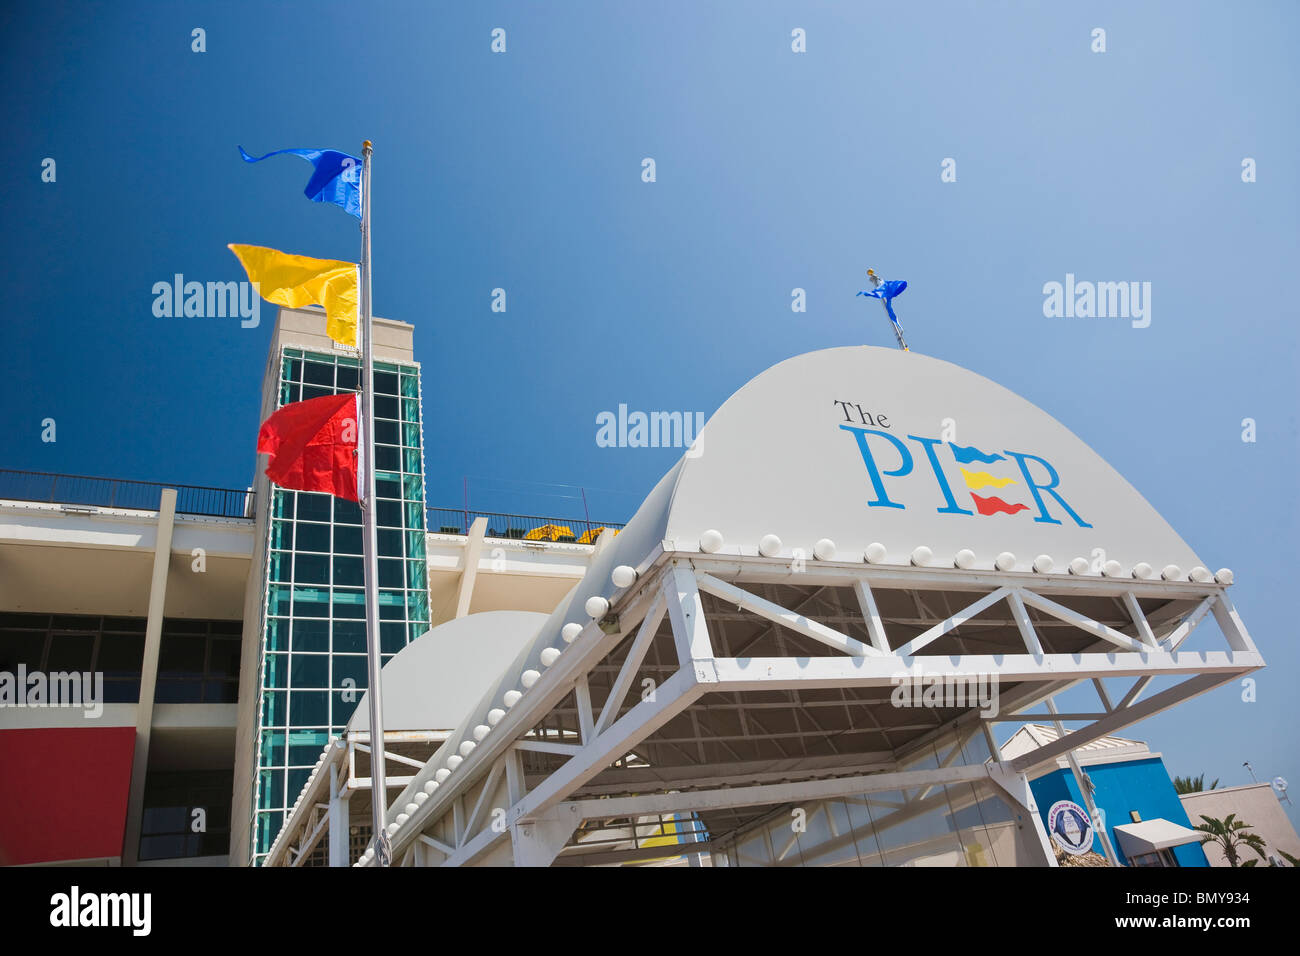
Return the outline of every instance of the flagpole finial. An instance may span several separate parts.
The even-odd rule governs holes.
[[[363,151],[373,151],[373,145],[370,140],[364,140],[363,143]]]

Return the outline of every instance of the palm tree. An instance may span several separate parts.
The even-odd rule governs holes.
[[[1199,792],[1207,789],[1204,785],[1204,773],[1194,778],[1175,776],[1173,780],[1173,784],[1175,789],[1178,794],[1185,794]],[[1212,790],[1217,788],[1219,781],[1217,778],[1210,785],[1208,789]]]
[[[1243,832],[1252,829],[1251,825],[1234,819],[1234,812],[1221,820],[1203,815],[1200,817],[1206,822],[1194,828],[1207,834],[1201,841],[1202,845],[1213,842],[1219,844],[1232,867],[1242,866],[1238,861],[1238,847],[1245,846],[1255,851],[1262,860],[1266,857],[1264,839],[1257,834]],[[1252,866],[1257,862],[1252,860],[1243,865]]]

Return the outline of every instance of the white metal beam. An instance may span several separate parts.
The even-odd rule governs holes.
[[[1124,650],[1140,652],[1146,650],[1151,650],[1151,646],[1118,631],[1106,625],[1026,589],[1020,589],[1021,598],[1026,604],[1088,632],[1109,642]]]
[[[813,620],[707,574],[700,574],[698,578],[699,588],[768,620],[786,627],[814,640],[855,657],[882,657],[884,652]]]
[[[717,690],[783,690],[844,687],[892,687],[903,677],[966,677],[984,675],[996,676],[1001,682],[1073,680],[1112,676],[1154,674],[1239,674],[1264,666],[1260,655],[1245,652],[1167,653],[1150,651],[1143,653],[1100,653],[1029,655],[967,655],[959,657],[875,658],[824,657],[818,658],[767,657],[742,659],[720,658],[713,662],[718,681]]]
[[[593,731],[593,736],[599,736],[613,721],[622,705],[667,610],[667,604],[664,596],[658,596],[654,600],[641,623],[640,627],[607,697]]]
[[[919,650],[955,628],[963,624],[1008,595],[1010,589],[1003,586],[984,596],[955,614],[936,624],[893,652],[900,657],[911,657]]]
[[[868,581],[864,578],[854,582],[854,591],[858,601],[860,609],[865,621],[872,646],[883,654],[891,653],[884,627],[883,620],[875,600],[874,594]]]
[[[676,566],[665,575],[662,587],[681,667],[690,668],[695,660],[703,661],[712,659],[714,655],[697,586],[696,576],[686,568]]]

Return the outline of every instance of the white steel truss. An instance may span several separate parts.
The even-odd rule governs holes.
[[[399,865],[534,865],[631,862],[726,849],[777,809],[794,803],[900,790],[899,814],[922,812],[947,785],[972,784],[998,796],[1031,821],[1040,865],[1056,865],[1028,788],[1028,774],[1079,747],[1264,666],[1222,584],[896,567],[810,561],[794,569],[787,560],[659,553],[600,621],[592,620],[477,744],[419,800],[388,810],[394,859]],[[907,681],[950,685],[983,679],[999,688],[995,714],[961,700],[920,708],[897,707],[890,694]],[[1035,719],[1083,723],[1050,744],[1005,762],[998,753],[992,727]],[[661,843],[642,845],[637,828],[662,820],[699,820],[697,843],[666,851]],[[1078,685],[1091,685],[1099,701],[1095,710],[1056,712],[1055,696]],[[1227,647],[1190,651],[1185,643],[1211,614]],[[413,776],[411,794],[434,776],[442,750]],[[1148,696],[1148,684],[1160,677],[1178,681]],[[1124,691],[1114,695],[1104,681],[1132,678]]]

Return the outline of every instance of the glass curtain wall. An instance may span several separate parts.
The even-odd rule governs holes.
[[[289,491],[273,485],[271,490],[263,648],[259,700],[258,770],[253,797],[252,857],[259,866],[330,736],[341,734],[367,687],[361,513],[359,505],[323,494]],[[381,656],[384,662],[429,629],[429,616],[419,366],[375,362],[375,448]],[[279,405],[358,389],[360,364],[356,358],[283,348],[280,362]]]

